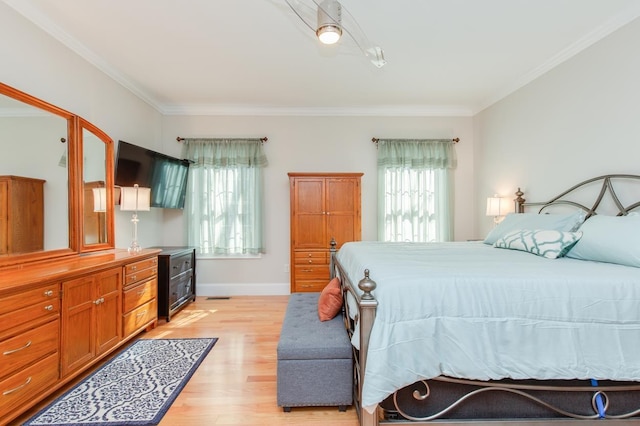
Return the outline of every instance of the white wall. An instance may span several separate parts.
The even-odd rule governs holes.
[[[528,201],[544,201],[584,179],[610,173],[625,173],[640,174],[640,57],[638,53],[640,37],[640,20],[636,20],[540,77],[523,88],[474,117],[475,159],[477,178],[477,194],[476,207],[481,213],[485,197],[493,194],[512,195],[520,185]],[[476,218],[480,237],[485,235],[491,223],[479,214]]]
[[[376,239],[376,149],[370,138],[442,138],[459,137],[462,141],[457,145],[458,167],[455,173],[456,188],[455,205],[455,239],[462,240],[473,237],[476,233],[474,221],[474,141],[472,119],[468,117],[248,117],[162,116],[153,108],[21,16],[5,4],[0,2],[0,81],[80,115],[103,130],[116,142],[120,139],[174,156],[180,156],[181,145],[176,142],[175,137],[269,137],[265,149],[269,162],[265,174],[267,198],[266,227],[267,254],[256,260],[202,260],[198,267],[198,294],[258,294],[287,293],[289,288],[289,274],[285,272],[285,265],[289,263],[289,197],[287,171],[312,172],[355,171],[364,172],[362,194],[364,239]],[[139,240],[142,246],[186,244],[182,211],[156,208],[140,213]],[[130,213],[116,211],[116,247],[127,247],[131,238]],[[2,147],[11,149],[9,141],[2,140]]]
[[[181,145],[176,142],[176,137],[269,137],[264,147],[269,163],[265,173],[266,207],[266,240],[267,254],[260,259],[240,260],[200,260],[198,268],[199,292],[214,294],[245,294],[286,293],[289,288],[289,277],[285,265],[289,264],[289,189],[288,172],[363,172],[362,185],[362,237],[366,240],[376,240],[376,147],[370,138],[446,138],[459,137],[462,141],[457,145],[458,167],[455,174],[456,186],[455,211],[455,238],[459,240],[470,238],[475,234],[472,209],[474,200],[472,119],[468,117],[456,118],[396,117],[236,117],[181,116],[164,116],[162,130],[163,152],[180,157]],[[165,209],[164,244],[179,245],[186,243],[182,214]]]
[[[161,114],[76,54],[28,21],[5,3],[0,2],[0,81],[81,116],[103,130],[115,141],[122,139],[152,148],[160,142]],[[140,239],[149,245],[161,243],[162,237],[158,230],[162,223],[162,210],[155,210],[146,215],[140,225]],[[130,243],[131,231],[130,214],[116,211],[116,246],[125,247]],[[10,140],[4,139],[0,141],[3,153],[18,152]]]

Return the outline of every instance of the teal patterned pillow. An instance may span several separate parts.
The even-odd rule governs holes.
[[[523,251],[547,258],[552,259],[564,256],[571,248],[582,236],[582,232],[571,232],[552,230],[530,230],[529,229],[512,231],[501,238],[494,243],[494,247]]]

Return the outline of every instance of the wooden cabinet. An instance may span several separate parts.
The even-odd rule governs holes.
[[[180,309],[190,302],[195,300],[196,292],[196,268],[195,249],[187,247],[155,247],[163,250],[158,256],[159,267],[158,270],[158,317],[165,317],[167,321],[170,321],[172,315]]]
[[[27,402],[39,396],[59,379],[59,354],[60,300],[59,283],[44,284],[25,291],[17,291],[4,295],[0,299],[0,421]]]
[[[44,180],[13,176],[0,176],[0,254],[6,254],[25,253],[44,250]]]
[[[122,338],[121,296],[122,292],[122,268],[113,268],[108,270],[62,282],[63,297],[62,302],[62,359],[61,368],[63,377],[85,365],[96,357],[117,345]]]
[[[124,345],[142,331],[157,324],[157,255],[161,250],[145,249],[140,253],[132,255],[125,250],[109,250],[78,256],[71,256],[53,261],[11,266],[0,268],[0,425],[5,424],[73,380]]]
[[[124,287],[123,310],[123,333],[125,337],[131,336],[157,323],[157,293],[158,283],[157,279],[158,267],[158,257],[154,257],[128,264],[124,268]]]
[[[361,173],[324,173],[320,174],[304,173],[289,173],[290,184],[291,266],[291,292],[310,291],[321,291],[329,280],[329,256],[330,240],[335,239],[338,248],[345,242],[361,240]]]

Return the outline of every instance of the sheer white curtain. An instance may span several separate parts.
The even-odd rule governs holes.
[[[259,139],[184,139],[183,157],[193,162],[189,168],[188,193],[185,205],[185,211],[187,215],[188,244],[197,248],[200,254],[221,255],[253,255],[265,252],[263,237],[263,183],[262,170],[268,164]]]
[[[405,139],[385,140],[379,139],[378,144],[378,240],[383,241],[402,241],[421,242],[450,241],[453,237],[452,202],[453,198],[452,169],[456,167],[456,159],[454,145],[451,140],[409,140]]]

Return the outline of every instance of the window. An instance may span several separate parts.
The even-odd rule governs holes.
[[[262,170],[268,164],[260,140],[216,139],[185,139],[183,156],[193,162],[189,168],[188,189],[185,210],[187,218],[188,245],[196,247],[198,254],[209,255],[256,255],[265,252],[263,237],[263,185]]]
[[[452,200],[451,169],[455,167],[455,153],[452,140],[378,140],[378,240],[383,241],[433,242],[438,241],[447,241],[452,239]]]

